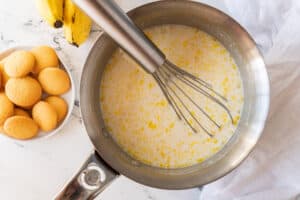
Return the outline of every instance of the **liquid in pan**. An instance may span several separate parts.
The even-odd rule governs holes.
[[[237,65],[224,46],[212,36],[196,28],[180,25],[164,25],[149,28],[145,30],[147,36],[162,50],[169,60],[196,76],[201,78],[213,85],[214,89],[227,99],[227,104],[233,118],[233,124],[225,111],[204,97],[195,96],[194,100],[216,121],[221,122],[222,127],[214,130],[212,138],[201,129],[195,134],[185,122],[179,119],[168,103],[153,77],[147,73],[125,53],[119,49],[112,56],[104,71],[100,87],[100,101],[102,114],[106,127],[118,145],[133,158],[150,165],[165,168],[177,168],[189,166],[202,162],[218,152],[228,141],[234,133],[240,118],[243,105],[243,91],[242,82]],[[194,115],[204,122],[208,120],[196,110]],[[187,89],[186,92],[193,96],[193,92]]]

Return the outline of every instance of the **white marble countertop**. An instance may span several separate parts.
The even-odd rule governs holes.
[[[11,200],[31,200],[52,199],[54,196],[81,166],[91,151],[93,151],[93,147],[82,125],[78,106],[75,106],[71,119],[61,131],[52,137],[42,140],[25,143],[13,142],[2,136],[0,138],[0,199]],[[76,83],[78,98],[79,89],[80,76],[84,61],[89,52],[89,50],[99,34],[99,30],[94,28],[88,41],[79,48],[74,47],[68,44],[63,37],[62,30],[55,30],[42,21],[35,8],[34,1],[25,0],[0,0],[0,51],[19,45],[32,45],[45,44],[53,46],[60,54],[72,72]],[[198,200],[200,192],[198,188],[178,191],[159,190],[144,186],[121,176],[118,180],[114,181],[97,199],[107,200],[109,199],[120,200],[133,199],[142,200]],[[151,0],[117,0],[123,9],[128,10],[139,5],[149,2]],[[220,1],[204,1],[204,2],[226,11],[224,4]]]

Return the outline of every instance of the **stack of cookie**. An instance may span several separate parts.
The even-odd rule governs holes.
[[[18,139],[29,139],[34,137],[39,134],[39,130],[47,132],[54,130],[64,119],[68,110],[68,106],[66,102],[60,95],[64,94],[70,89],[71,85],[70,79],[67,73],[59,67],[59,60],[54,49],[47,46],[40,46],[34,48],[29,51],[21,50],[16,50],[7,57],[0,61],[0,131],[9,136]]]

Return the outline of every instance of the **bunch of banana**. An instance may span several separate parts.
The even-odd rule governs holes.
[[[81,44],[88,38],[90,31],[92,23],[91,19],[74,4],[73,4],[72,0],[36,0],[37,7],[41,15],[48,24],[55,28],[59,28],[63,26],[64,30],[65,37],[68,42],[78,47]]]

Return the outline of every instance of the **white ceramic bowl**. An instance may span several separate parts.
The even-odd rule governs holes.
[[[71,115],[75,101],[75,85],[70,71],[61,58],[59,54],[60,53],[57,53],[60,63],[60,68],[65,70],[67,72],[71,82],[71,86],[70,90],[66,93],[59,96],[61,97],[67,102],[68,106],[68,112],[65,118],[53,131],[45,132],[40,130],[38,135],[36,137],[26,140],[19,140],[8,136],[4,134],[0,134],[0,139],[4,137],[12,140],[22,142],[26,142],[40,139],[49,137],[60,131],[63,127],[68,121]],[[17,50],[29,50],[33,48],[35,46],[17,46],[13,48],[10,48],[2,52],[0,52],[0,61],[9,55],[13,52]]]

